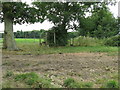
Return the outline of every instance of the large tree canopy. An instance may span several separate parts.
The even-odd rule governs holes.
[[[66,45],[67,43],[67,30],[70,29],[75,29],[76,27],[76,23],[74,22],[77,22],[79,18],[83,17],[84,15],[85,17],[85,12],[89,11],[88,10],[88,9],[92,3],[88,2],[90,3],[85,2],[87,3],[79,2],[81,3],[75,2],[45,2],[47,3],[43,2],[34,2],[33,4],[36,9],[37,11],[38,9],[37,13],[39,14],[41,13],[45,20],[47,20],[51,22],[55,25],[53,28],[56,35],[56,44],[62,46]],[[72,24],[70,23],[73,22]]]
[[[51,38],[53,43],[54,39],[56,39],[56,43],[54,43],[60,46],[63,46],[67,44],[67,30],[69,29],[73,29],[77,30],[77,28],[82,26],[82,19],[83,21],[85,17],[87,12],[93,13],[94,12],[95,12],[101,8],[106,8],[106,5],[110,4],[114,4],[114,3],[110,1],[106,2],[34,2],[33,4],[36,9],[37,13],[36,13],[38,17],[41,13],[43,17],[44,15],[44,19],[49,21],[53,23],[55,26],[51,29],[54,29],[48,33],[50,33],[52,34],[48,34],[48,39],[51,41]],[[77,27],[77,22],[80,25],[78,26]],[[55,37],[52,36],[55,35]],[[49,35],[51,36],[50,38]]]
[[[117,34],[118,32],[117,23],[118,25],[117,20],[116,18],[115,20],[115,16],[114,18],[111,12],[110,12],[108,7],[106,6],[101,6],[103,7],[96,9],[98,10],[93,11],[91,16],[84,18],[83,17],[80,21],[81,23],[78,30],[80,33],[80,35],[87,36],[95,37],[99,38],[103,38],[113,36]]]

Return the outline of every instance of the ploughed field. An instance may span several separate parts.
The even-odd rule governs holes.
[[[16,54],[14,51],[14,54],[11,53],[3,50],[2,61],[3,76],[9,71],[13,72],[15,74],[31,72],[35,72],[40,76],[50,78],[52,82],[55,86],[62,87],[64,80],[68,78],[73,78],[78,81],[83,82],[90,82],[94,83],[93,87],[100,87],[101,85],[102,84],[108,80],[117,80],[118,76],[118,56],[116,55],[108,55],[107,53],[95,52],[88,52],[70,53],[65,53],[47,54]],[[24,85],[21,85],[14,82],[14,85],[11,87],[24,87]],[[2,82],[6,82],[12,78],[4,77]]]

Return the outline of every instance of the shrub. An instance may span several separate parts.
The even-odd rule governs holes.
[[[110,46],[120,46],[120,35],[115,35],[117,36],[114,36],[110,38],[107,39],[104,43],[105,45]]]

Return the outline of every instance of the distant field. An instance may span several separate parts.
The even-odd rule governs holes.
[[[16,43],[38,43],[40,39],[28,38],[16,38],[15,41],[16,39]],[[0,38],[0,42],[3,42],[2,38],[1,40]],[[41,39],[42,43],[44,40],[45,39]]]
[[[16,38],[15,41],[16,39],[16,43],[39,43],[40,39],[28,38],[27,39],[23,38]],[[44,40],[45,39],[41,39],[42,43]]]

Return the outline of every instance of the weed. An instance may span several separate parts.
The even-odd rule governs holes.
[[[6,75],[4,76],[6,77],[10,77],[14,75],[15,74],[11,71],[7,71]]]

